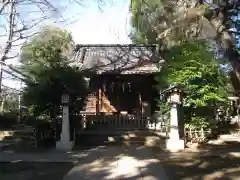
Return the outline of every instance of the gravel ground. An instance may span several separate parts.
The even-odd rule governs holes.
[[[163,157],[159,157],[166,173],[170,180],[240,180],[240,156],[220,154],[213,154],[208,156],[202,157],[192,157],[185,153],[184,155],[172,158]]]
[[[66,173],[73,167],[73,164],[64,162],[65,163],[45,163],[19,162],[13,162],[9,163],[0,163],[0,174],[1,180],[61,180]]]
[[[193,148],[187,149],[183,152],[177,153],[164,153],[160,152],[157,148],[153,150],[158,158],[159,158],[164,169],[170,180],[240,180],[240,137],[236,140],[237,139],[231,140],[229,134],[227,139],[219,138],[221,139],[216,140],[211,144],[200,145],[198,149]]]

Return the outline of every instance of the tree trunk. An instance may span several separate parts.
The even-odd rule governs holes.
[[[238,51],[237,52],[236,42],[234,39],[234,38],[230,32],[228,31],[230,28],[228,24],[229,18],[228,8],[227,6],[221,10],[217,16],[213,15],[216,13],[212,13],[212,16],[210,17],[204,17],[208,19],[210,25],[215,29],[216,35],[214,38],[223,45],[223,47],[225,55],[228,59],[232,66],[233,70],[234,71],[239,84],[240,84],[240,55]]]
[[[226,55],[228,58],[232,66],[237,78],[238,78],[239,84],[240,82],[240,54],[238,52],[232,36],[231,37],[230,33],[226,32],[226,31],[222,33],[222,35],[221,40],[224,46],[225,51]]]

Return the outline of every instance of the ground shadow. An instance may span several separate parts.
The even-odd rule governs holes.
[[[16,177],[20,177],[21,174],[25,174],[26,180],[33,180],[33,174],[38,174],[46,179],[60,179],[67,174],[70,176],[65,176],[72,180],[87,179],[97,179],[101,180],[110,179],[124,179],[128,180],[133,179],[141,179],[142,177],[150,179],[165,179],[164,174],[166,174],[170,180],[174,180],[189,179],[194,180],[237,179],[240,175],[240,157],[239,152],[240,142],[227,140],[225,143],[218,145],[214,144],[202,145],[199,148],[199,152],[191,153],[186,151],[184,152],[175,153],[165,152],[158,144],[154,147],[148,147],[142,144],[133,144],[117,143],[110,145],[104,143],[111,133],[109,131],[100,135],[96,132],[94,137],[89,139],[85,136],[77,140],[79,145],[72,152],[64,154],[56,152],[47,156],[43,154],[41,158],[50,161],[53,155],[58,155],[60,160],[64,156],[73,161],[77,160],[77,162],[74,166],[70,163],[58,163],[58,165],[44,162],[40,163],[29,162],[24,164],[24,161],[20,163],[14,162],[2,164],[0,165],[6,167],[1,172],[5,177],[9,177],[10,172],[17,174]],[[135,138],[139,138],[143,135],[144,131],[135,131]],[[154,132],[154,135],[161,137],[161,134],[159,135]],[[207,152],[202,152],[201,149],[208,150]],[[145,133],[151,134],[150,130]],[[41,170],[44,166],[45,170]],[[13,178],[17,180],[21,178]],[[111,135],[116,135],[116,130],[115,133]],[[89,132],[93,135],[95,133]]]
[[[6,162],[1,162],[0,165],[1,166],[0,171],[1,180],[43,180],[41,179],[48,180],[53,180],[51,179],[61,180],[66,173],[74,166],[74,164],[69,162],[57,162],[59,163],[53,162]]]
[[[69,174],[68,179],[97,179],[101,180],[110,179],[124,179],[128,180],[133,179],[141,179],[142,177],[146,178],[155,179],[161,179],[164,177],[164,173],[162,170],[160,161],[154,156],[150,148],[146,147],[147,146],[133,145],[129,146],[125,145],[120,146],[116,145],[114,146],[101,146],[91,149],[85,150],[85,156],[80,157],[78,162],[73,170]],[[72,156],[76,156],[73,151]]]
[[[131,176],[128,174],[120,174],[114,173],[119,175],[113,178],[132,179],[137,179],[144,175],[147,176],[147,175],[151,176],[151,179],[159,179],[161,172],[160,170],[162,166],[169,179],[172,180],[190,179],[197,180],[204,179],[208,180],[223,179],[237,179],[240,175],[240,142],[229,140],[221,144],[203,144],[198,146],[198,152],[191,153],[187,151],[176,153],[166,152],[158,145],[154,147],[148,147],[141,145],[132,145],[128,146],[123,143],[121,152],[118,152],[120,146],[104,146],[104,142],[109,135],[109,131],[107,136],[98,136],[97,141],[85,138],[85,141],[93,146],[85,146],[89,149],[97,144],[102,148],[102,150],[96,149],[94,151],[88,151],[87,156],[92,158],[86,158],[89,162],[81,161],[80,159],[79,163],[88,164],[93,164],[97,162],[101,164],[97,169],[91,171],[92,167],[78,168],[80,169],[74,173],[86,174],[87,178],[94,174],[96,178],[99,173],[103,175],[98,179],[107,179],[113,176],[111,170],[115,168],[111,167],[109,168],[108,164],[116,161],[121,162],[121,158],[125,159],[127,162],[122,171],[127,171],[127,164],[137,162],[139,169],[132,169]],[[96,151],[101,154],[94,155]],[[82,145],[84,143],[84,138],[81,141]],[[148,153],[150,149],[152,153]],[[107,151],[112,151],[111,153]]]
[[[194,153],[186,152],[174,153],[166,152],[159,156],[166,173],[169,177],[169,179],[177,179],[206,180],[224,179],[228,180],[238,179],[240,176],[240,142],[234,141],[230,141],[220,145],[203,145],[199,147],[199,151]],[[156,150],[154,150],[156,155]]]
[[[82,179],[90,177],[98,177],[98,179],[137,179],[141,177],[147,177],[151,179],[161,179],[162,174],[165,173],[170,180],[190,179],[197,180],[233,179],[237,179],[240,175],[240,159],[239,150],[235,147],[240,147],[238,142],[230,142],[224,146],[218,147],[207,147],[212,150],[204,153],[200,152],[196,153],[188,153],[184,152],[178,153],[163,152],[159,147],[151,148],[144,146],[137,145],[123,146],[100,147],[86,151],[86,156],[79,159],[78,167],[71,176],[81,175]],[[118,172],[112,172],[117,169],[115,168],[118,164]],[[132,166],[130,165],[134,163],[138,165]],[[161,170],[163,166],[164,172]]]
[[[129,145],[131,146],[123,145],[101,146],[90,147],[80,150],[76,150],[66,154],[59,153],[59,157],[67,156],[78,161],[71,170],[72,164],[71,166],[65,165],[67,166],[65,170],[61,172],[60,162],[59,166],[54,164],[50,165],[46,163],[39,163],[39,166],[46,166],[51,174],[52,179],[62,179],[54,176],[59,177],[68,174],[67,179],[76,180],[83,179],[97,179],[101,180],[112,179],[124,179],[128,180],[133,179],[141,179],[141,177],[156,180],[154,179],[159,179],[163,180],[164,172],[170,180],[174,180],[189,179],[194,180],[237,179],[240,175],[240,162],[239,149],[236,153],[236,149],[231,149],[228,147],[234,144],[234,147],[239,147],[238,142],[232,142],[223,147],[222,148],[222,152],[216,150],[215,146],[211,147],[211,151],[204,153],[201,152],[195,153],[184,152],[178,153],[163,152],[159,147],[151,148],[141,145]],[[13,168],[12,172],[18,173],[14,170],[15,166],[22,166],[22,169],[18,167],[21,171],[29,170],[28,173],[32,174],[32,172],[44,175],[44,171],[25,164],[17,163],[16,164],[12,163]],[[6,174],[10,171],[5,169],[10,167],[5,166],[6,168],[0,172]],[[29,178],[26,176],[25,180],[32,180],[30,176]],[[47,179],[51,175],[47,175],[43,178]],[[49,160],[51,157],[49,154]],[[33,165],[37,163],[32,163]]]
[[[7,133],[1,137],[1,141],[0,141],[2,145],[0,149],[0,151],[9,151],[26,153],[35,152],[40,152],[47,151],[51,149],[55,148],[55,140],[53,136],[50,136],[46,138],[41,138],[39,133],[36,133],[33,127],[29,126],[30,127],[15,128],[9,129],[11,130],[5,131]]]

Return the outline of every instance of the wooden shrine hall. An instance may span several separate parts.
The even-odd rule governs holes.
[[[157,109],[156,102],[159,96],[156,86],[155,76],[161,69],[158,63],[162,60],[157,52],[158,52],[156,45],[139,45],[131,44],[129,45],[77,45],[74,57],[74,62],[81,70],[89,70],[93,72],[89,80],[89,86],[91,93],[89,93],[84,109],[80,110],[82,117],[81,123],[82,129],[111,128],[122,129],[147,128],[152,120],[152,116]]]

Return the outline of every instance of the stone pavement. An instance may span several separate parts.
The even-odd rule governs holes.
[[[65,180],[96,180],[94,179],[103,180],[122,180],[120,179],[129,180],[168,180],[168,179],[159,161],[154,156],[152,152],[149,148],[137,146],[123,147],[124,146],[119,147],[113,146],[111,147],[95,148],[86,152],[85,157],[80,158],[73,169],[62,179]]]
[[[4,152],[0,152],[0,162],[41,162],[70,162],[75,163],[73,162],[78,162],[78,158],[82,156],[82,153],[75,154],[71,153],[65,153],[53,151],[52,152],[36,153],[17,153],[9,151],[2,151]]]
[[[104,147],[104,146],[76,152],[64,153],[55,151],[46,153],[26,153],[0,152],[0,162],[67,162],[75,162],[75,166],[64,176],[63,180],[96,180],[94,179],[103,180],[118,180],[122,179],[129,180],[133,179],[136,180],[168,180],[168,179],[159,161],[155,158],[153,152],[149,148],[142,146],[132,146],[128,147],[124,146],[114,146]]]
[[[115,146],[103,147],[99,147],[77,151],[65,153],[61,152],[53,151],[41,153],[25,153],[4,152],[0,152],[0,162],[70,162],[74,162],[74,167],[64,176],[63,180],[92,180],[96,179],[103,180],[117,180],[124,179],[129,180],[133,179],[152,180],[166,180],[170,179],[167,177],[159,160],[164,161],[164,157],[167,160],[173,158],[182,158],[187,159],[187,157],[196,157],[200,158],[204,156],[211,156],[216,155],[229,154],[236,157],[240,157],[239,149],[237,150],[234,149],[226,152],[221,150],[212,152],[206,151],[201,153],[199,152],[192,152],[170,153],[161,152],[159,148],[155,150],[142,146],[132,146],[128,147],[124,146]]]

